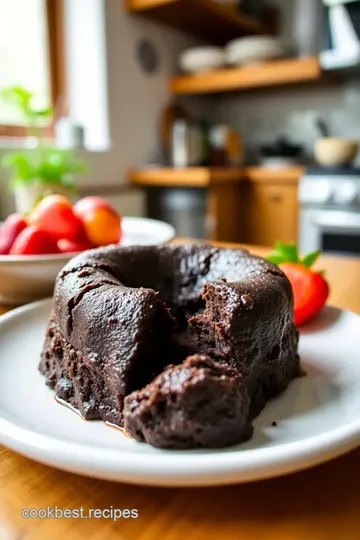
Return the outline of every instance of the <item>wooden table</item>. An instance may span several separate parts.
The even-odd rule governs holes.
[[[55,540],[60,539],[113,540],[345,540],[360,540],[360,449],[325,465],[286,477],[252,484],[217,488],[183,489],[145,488],[94,480],[63,472],[35,463],[0,446],[0,540]],[[332,286],[331,304],[360,313],[360,260],[348,260],[324,256],[319,266],[326,270]],[[121,519],[115,523],[109,519],[23,519],[20,511],[24,509],[49,507],[106,509],[112,507],[122,509],[138,509],[139,519]],[[266,253],[262,248],[252,249],[259,254]]]

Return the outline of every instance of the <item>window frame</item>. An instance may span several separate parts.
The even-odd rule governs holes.
[[[65,46],[64,11],[64,0],[45,0],[47,24],[47,34],[49,50],[49,72],[50,80],[51,102],[55,109],[61,97],[61,113],[66,114],[67,99],[66,70]],[[18,126],[4,125],[0,123],[0,137],[27,137],[27,130],[26,126]],[[42,135],[53,136],[53,126],[49,126],[42,129]]]

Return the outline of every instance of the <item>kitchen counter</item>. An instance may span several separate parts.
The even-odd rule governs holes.
[[[0,446],[0,540],[59,540],[67,537],[72,540],[130,539],[135,540],[251,540],[259,538],[270,540],[290,539],[295,540],[358,540],[360,533],[359,507],[360,503],[360,449],[322,466],[286,477],[251,484],[217,488],[191,489],[173,489],[138,487],[95,480],[59,471],[36,463]],[[330,303],[360,313],[360,260],[323,256],[318,267],[326,270],[332,289]],[[61,508],[135,508],[139,510],[139,519],[122,519],[115,523],[109,519],[76,520],[72,519],[21,519],[21,509],[56,507]],[[264,256],[269,250],[253,246],[252,251]]]
[[[132,185],[146,187],[195,187],[209,187],[214,184],[222,184],[247,181],[252,182],[271,182],[275,179],[281,183],[298,183],[306,168],[300,165],[283,168],[270,168],[258,166],[246,167],[191,167],[187,168],[153,167],[147,167],[130,170],[128,174],[129,181]]]
[[[271,246],[278,240],[289,243],[298,239],[298,184],[305,170],[301,165],[275,169],[255,166],[253,167],[210,167],[170,168],[146,167],[129,171],[128,175],[129,181],[132,185],[143,188],[146,194],[149,208],[154,206],[150,201],[159,200],[158,189],[202,189],[206,210],[202,216],[205,230],[202,235],[213,241],[242,242]],[[172,221],[163,215],[158,210],[151,213],[152,217]],[[199,235],[199,232],[188,232],[192,230],[188,228],[178,232],[183,235]]]

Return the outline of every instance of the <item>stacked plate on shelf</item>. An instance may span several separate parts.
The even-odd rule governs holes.
[[[228,65],[239,66],[249,65],[262,63],[262,62],[283,57],[286,55],[286,51],[279,38],[271,36],[252,36],[248,37],[244,37],[233,40],[228,43],[225,48],[225,60]]]
[[[203,47],[196,47],[188,49],[182,52],[179,58],[179,65],[182,71],[193,73],[200,73],[217,69],[223,67],[225,64],[225,54],[223,48],[211,46],[205,46]]]
[[[235,39],[229,42],[225,48],[211,46],[197,47],[188,49],[182,52],[179,58],[179,65],[182,71],[193,73],[201,73],[210,71],[227,66],[237,66],[256,65],[263,62],[279,58],[286,56],[286,50],[279,38],[271,36],[252,36]]]

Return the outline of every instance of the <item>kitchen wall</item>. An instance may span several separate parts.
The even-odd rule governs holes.
[[[220,97],[220,103],[216,110],[217,121],[230,124],[241,132],[249,151],[250,159],[256,159],[256,150],[262,143],[272,141],[276,136],[284,134],[305,146],[307,153],[311,158],[314,142],[319,136],[314,124],[319,115],[329,122],[332,133],[336,136],[360,139],[360,78],[344,79],[342,77],[337,80],[333,77],[328,83],[314,84],[280,88],[266,89],[230,94],[225,94]],[[276,4],[282,9],[281,29],[284,42],[290,46],[294,45],[295,35],[300,39],[305,30],[303,22],[315,20],[317,28],[321,28],[318,10],[315,5],[321,6],[320,0],[277,0]],[[304,18],[304,13],[300,17],[298,9],[304,8],[306,4],[315,11],[312,17]],[[314,53],[319,45],[320,32],[318,32],[317,43],[313,43]]]
[[[196,43],[193,39],[144,19],[126,14],[121,0],[87,0],[87,2],[103,2],[105,9],[106,35],[106,57],[104,61],[107,73],[108,109],[111,148],[105,152],[86,152],[85,157],[88,162],[90,171],[81,181],[81,186],[111,186],[124,184],[126,180],[126,172],[131,167],[154,161],[160,157],[159,130],[159,118],[161,110],[168,101],[168,80],[174,69],[179,51]],[[147,75],[142,72],[136,60],[136,43],[142,38],[150,39],[154,43],[159,55],[159,69],[155,75]],[[7,183],[0,181],[0,218],[12,210],[12,198],[7,192]],[[196,99],[188,103],[192,112],[201,116],[206,108],[206,100]],[[68,46],[68,54],[73,53],[73,43]],[[5,174],[0,169],[0,180]],[[83,18],[86,20],[86,11]],[[91,86],[92,80],[87,85]]]
[[[178,52],[197,41],[144,19],[126,14],[121,0],[106,0],[107,55],[110,131],[112,147],[108,153],[92,154],[90,157],[93,170],[92,182],[100,181],[104,184],[120,184],[125,182],[126,171],[131,167],[151,162],[159,158],[159,118],[162,109],[169,99],[168,80],[174,69]],[[149,75],[142,72],[136,59],[136,46],[141,38],[147,38],[154,44],[159,55],[159,68],[157,74]],[[195,100],[190,103],[191,110],[201,112],[204,100]]]
[[[319,115],[327,121],[334,136],[360,139],[360,82],[355,80],[344,83],[332,83],[328,85],[293,87],[244,93],[223,98],[216,112],[218,122],[231,125],[241,133],[247,147],[250,159],[256,159],[258,149],[261,144],[272,141],[279,135],[285,135],[295,141],[304,145],[309,159],[312,159],[314,142],[320,136],[314,124]]]

